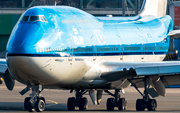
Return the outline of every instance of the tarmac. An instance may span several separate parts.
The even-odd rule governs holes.
[[[118,111],[117,107],[114,111],[106,111],[106,102],[107,98],[110,98],[111,96],[105,93],[103,93],[102,101],[100,105],[93,105],[92,101],[91,101],[89,96],[87,92],[87,94],[83,95],[88,98],[88,106],[87,110],[83,111],[79,111],[77,107],[75,111],[68,111],[67,108],[67,99],[70,97],[74,97],[75,94],[70,92],[69,90],[64,90],[46,89],[42,92],[42,96],[45,97],[46,101],[46,106],[45,113],[62,112],[70,113],[71,112],[91,113],[93,112],[100,113],[104,112],[109,113],[115,112],[134,113],[138,113],[135,109],[136,100],[139,98],[142,98],[140,94],[132,87],[130,87],[125,89],[125,94],[122,94],[121,97],[125,97],[127,101],[127,110],[125,111]],[[29,112],[25,110],[23,106],[24,106],[24,98],[30,96],[28,95],[32,92],[30,91],[22,96],[19,93],[22,89],[26,87],[26,86],[16,82],[16,84],[13,91],[9,91],[4,84],[0,85],[0,112],[5,113],[25,113]],[[180,88],[167,88],[166,91],[166,97],[158,97],[156,98],[158,106],[156,111],[152,111],[154,112],[163,113],[179,113],[180,111]],[[144,111],[145,112],[151,113],[152,112]],[[143,88],[139,90],[143,91]]]

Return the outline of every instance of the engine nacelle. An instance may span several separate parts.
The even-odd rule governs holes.
[[[160,78],[161,77],[155,76],[150,77],[152,80],[153,85],[156,90],[157,91],[159,95],[164,96],[166,95],[166,92],[165,87]]]
[[[8,70],[8,68],[5,73],[6,74],[2,74],[3,76],[3,78],[7,88],[11,91],[13,90],[15,83],[15,81],[10,74]]]

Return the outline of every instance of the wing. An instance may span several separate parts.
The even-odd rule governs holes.
[[[164,85],[173,85],[180,84],[180,61],[163,61],[161,62],[104,62],[103,65],[107,67],[108,67],[109,70],[108,71],[104,71],[101,75],[101,79],[102,78],[108,81],[114,81],[122,79],[130,79],[134,81],[134,83],[137,82],[138,87],[142,87],[143,86],[143,82],[138,82],[136,81],[141,81],[141,77],[148,76],[156,76],[160,77]]]
[[[109,71],[103,71],[100,77],[106,80],[107,81],[111,82],[125,79],[129,81],[131,84],[132,85],[136,87],[144,87],[144,77],[147,76],[151,79],[150,84],[155,88],[159,95],[164,96],[165,96],[165,89],[164,85],[175,85],[180,84],[180,61],[164,61],[160,62],[104,62],[103,65]],[[153,95],[155,90],[150,94],[153,98],[152,94]]]
[[[6,59],[0,59],[0,77],[3,77],[7,88],[10,90],[13,90],[15,83],[15,81],[10,74],[7,67]]]
[[[3,78],[3,73],[4,75],[7,69],[6,59],[5,61],[5,59],[0,59],[0,83],[1,85],[3,81],[2,76]]]
[[[110,75],[112,81],[119,79],[130,77],[147,76],[159,75],[160,76],[165,76],[179,74],[180,72],[180,61],[164,61],[162,62],[105,62],[102,64],[106,66],[110,69],[109,70],[108,72],[103,72],[101,76],[101,77],[105,79],[109,78]]]
[[[171,30],[173,31],[169,32],[169,34],[172,39],[177,38],[179,38],[180,36],[180,30]]]
[[[4,74],[7,69],[7,66],[6,59],[0,59],[0,73],[3,73]]]

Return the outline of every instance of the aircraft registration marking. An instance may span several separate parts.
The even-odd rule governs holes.
[[[84,59],[80,58],[75,58],[75,61],[84,61]]]

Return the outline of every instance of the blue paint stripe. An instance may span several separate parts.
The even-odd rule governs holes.
[[[62,57],[77,56],[113,56],[124,55],[164,55],[168,53],[166,52],[154,52],[155,53],[153,54],[153,52],[123,52],[125,53],[81,53],[77,54],[79,53],[74,54],[70,54],[68,55],[62,56],[59,54],[14,54],[8,53],[7,56],[24,56],[39,57]]]

